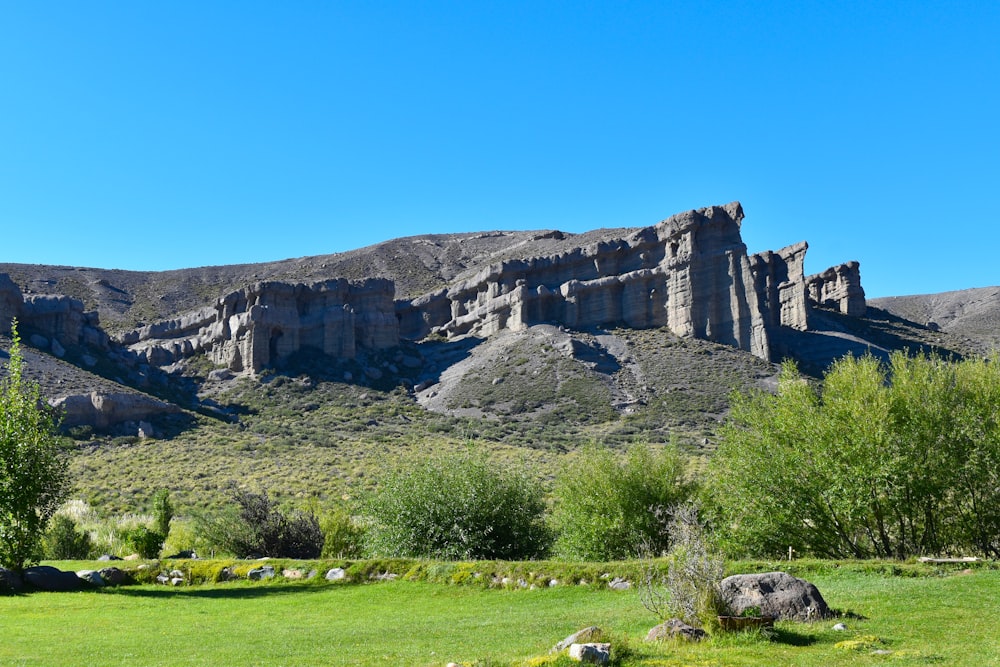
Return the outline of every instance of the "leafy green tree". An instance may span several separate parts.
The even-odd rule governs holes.
[[[710,466],[709,491],[716,508],[718,523],[733,554],[778,555],[791,546],[801,552],[830,557],[894,557],[971,550],[997,555],[1000,514],[995,508],[1000,497],[1000,371],[995,360],[967,360],[959,362],[895,353],[886,365],[871,357],[841,359],[831,367],[817,390],[807,383],[791,363],[783,367],[776,396],[762,392],[733,396],[731,418],[723,430],[722,443]]]
[[[521,470],[505,470],[465,454],[402,461],[379,479],[377,490],[364,499],[361,511],[368,521],[365,537],[367,550],[374,555],[452,559],[524,559],[538,557],[546,552],[551,540],[544,520],[545,502],[541,486]]]
[[[556,482],[553,522],[557,535],[555,550],[560,557],[575,560],[608,560],[635,557],[644,552],[664,553],[669,545],[669,510],[690,498],[693,488],[685,479],[684,462],[674,445],[656,449],[646,445],[635,445],[622,457],[611,449],[589,446],[561,472]]]
[[[12,323],[12,339],[6,376],[0,383],[0,565],[17,570],[38,559],[41,539],[49,520],[55,512],[67,489],[65,466],[60,454],[53,416],[42,400],[38,385],[23,377],[23,360],[16,320]]]

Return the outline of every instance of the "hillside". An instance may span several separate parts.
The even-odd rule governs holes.
[[[801,273],[804,243],[750,257],[738,236],[742,209],[735,203],[676,215],[652,227],[597,230],[576,235],[553,231],[428,235],[395,240],[350,252],[267,263],[148,273],[86,268],[0,264],[13,281],[0,291],[0,309],[22,307],[27,367],[49,398],[70,396],[64,425],[72,443],[72,467],[78,495],[109,509],[139,510],[158,486],[169,486],[182,507],[206,507],[234,483],[267,488],[280,499],[315,497],[327,503],[363,489],[390,458],[408,453],[474,447],[495,461],[525,460],[549,480],[582,444],[677,443],[697,456],[710,455],[731,392],[773,387],[779,361],[790,357],[815,376],[844,353],[886,355],[893,350],[928,351],[960,356],[980,353],[998,344],[999,288],[869,301],[865,310],[856,262],[808,278]],[[65,295],[100,313],[100,326],[93,321]],[[652,297],[663,299],[670,309],[648,310]],[[250,365],[250,348],[263,355]]]

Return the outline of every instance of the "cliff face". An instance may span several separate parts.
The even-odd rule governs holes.
[[[158,366],[165,366],[198,353],[206,353],[216,363],[238,372],[248,370],[255,373],[304,348],[313,348],[335,357],[354,358],[360,346],[379,350],[399,344],[398,324],[394,310],[394,288],[391,281],[380,279],[353,281],[337,279],[307,285],[276,282],[261,282],[224,296],[214,305],[171,320],[152,324],[124,335],[121,340],[141,361]]]
[[[807,331],[811,307],[831,307],[849,315],[864,315],[865,303],[856,261],[804,278],[805,241],[771,252],[749,255],[739,233],[744,211],[738,202],[678,214],[650,227],[585,235],[593,242],[573,247],[573,237],[556,233],[537,238],[554,254],[498,261],[451,285],[409,300],[394,301],[394,283],[387,279],[348,280],[336,279],[313,283],[259,282],[221,297],[214,305],[129,332],[120,337],[139,362],[164,367],[201,352],[233,371],[258,372],[307,347],[341,358],[354,358],[361,349],[384,349],[398,345],[401,339],[418,340],[435,333],[451,338],[467,335],[486,337],[503,330],[521,330],[535,324],[548,323],[577,329],[617,323],[631,328],[667,327],[678,336],[706,339],[738,348],[770,360],[770,337],[781,327]],[[50,297],[25,299],[4,296],[9,290],[0,282],[0,308],[9,300],[41,327],[71,337],[88,326],[81,307],[53,302]],[[520,243],[510,253],[529,254],[532,244]]]
[[[12,319],[18,318],[21,334],[31,336],[33,341],[59,357],[63,356],[66,346],[82,346],[106,351],[109,341],[108,337],[101,328],[97,312],[85,312],[82,301],[62,295],[23,295],[19,287],[5,274],[0,274],[0,333],[10,333]]]
[[[437,331],[450,337],[468,334],[487,336],[502,329],[522,329],[541,322],[561,324],[571,328],[617,323],[636,328],[667,326],[677,335],[706,339],[740,348],[766,360],[770,358],[768,333],[781,325],[802,330],[808,329],[810,302],[802,268],[807,245],[804,241],[777,251],[748,256],[740,235],[743,212],[738,201],[727,205],[682,213],[619,239],[612,239],[553,256],[508,261],[492,265],[466,281],[399,305],[400,331],[404,338],[418,339]],[[855,263],[854,270],[837,267],[829,280],[812,277],[815,303],[835,305],[848,314],[856,314],[858,294],[863,315],[863,293]]]

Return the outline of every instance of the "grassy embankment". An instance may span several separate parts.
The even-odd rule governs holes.
[[[846,617],[847,632],[832,631],[833,621],[777,624],[777,636],[769,641],[757,634],[720,636],[700,644],[643,644],[642,637],[657,620],[640,606],[636,594],[575,585],[533,590],[501,590],[410,581],[360,585],[273,582],[261,584],[233,583],[171,588],[146,585],[68,594],[35,594],[0,598],[5,640],[0,645],[0,665],[443,665],[450,661],[482,665],[519,665],[544,654],[557,640],[586,625],[597,624],[609,632],[625,666],[736,665],[861,665],[889,663],[903,665],[1000,665],[1000,638],[995,629],[1000,611],[1000,571],[981,569],[968,574],[893,576],[850,568],[817,568],[808,578],[817,584],[831,606],[864,618]],[[837,643],[854,640],[856,648],[845,648]]]

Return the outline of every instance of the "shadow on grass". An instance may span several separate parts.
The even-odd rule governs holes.
[[[203,599],[251,599],[294,594],[298,595],[325,592],[347,587],[332,585],[321,586],[288,583],[284,584],[245,586],[231,586],[207,588],[191,587],[133,587],[127,586],[101,590],[101,594],[110,594],[141,598],[160,599],[194,598]]]
[[[817,642],[817,637],[810,635],[800,634],[784,628],[774,628],[771,630],[773,642],[782,644],[799,647],[809,646]]]

